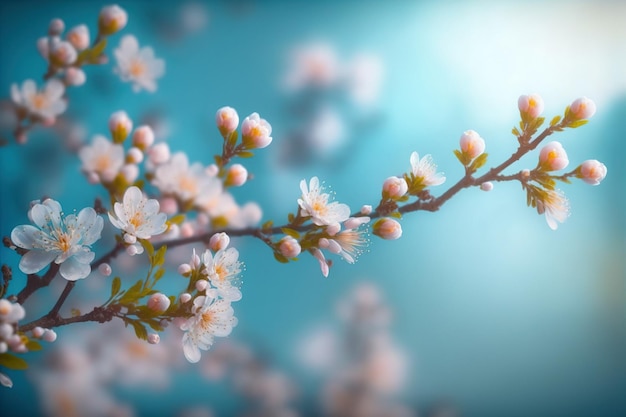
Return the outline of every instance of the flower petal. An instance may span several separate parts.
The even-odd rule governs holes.
[[[60,252],[58,251],[51,251],[31,250],[23,255],[20,261],[19,265],[19,269],[24,273],[29,274],[36,273],[40,271],[54,260]]]
[[[90,274],[91,270],[91,266],[89,264],[81,263],[74,255],[61,264],[60,271],[61,275],[66,279],[70,281],[74,281],[85,278]]]

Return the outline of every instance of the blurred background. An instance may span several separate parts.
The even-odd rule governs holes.
[[[605,162],[609,176],[596,188],[578,181],[563,188],[571,203],[571,217],[554,233],[538,213],[525,205],[525,193],[515,183],[497,183],[489,194],[472,188],[457,195],[436,213],[413,213],[402,220],[404,235],[399,241],[384,241],[374,238],[355,266],[336,259],[326,280],[312,257],[303,255],[298,263],[279,264],[261,242],[250,238],[233,241],[245,263],[241,301],[233,304],[240,323],[228,339],[220,339],[198,365],[187,365],[180,348],[180,333],[170,327],[157,347],[140,342],[118,320],[105,326],[86,323],[58,329],[58,341],[28,356],[29,372],[7,371],[15,387],[0,390],[0,414],[8,416],[144,416],[314,415],[355,416],[626,416],[626,208],[623,122],[626,118],[626,4],[619,1],[267,1],[239,0],[208,2],[126,1],[119,3],[130,15],[126,29],[110,38],[108,65],[86,68],[87,84],[68,90],[69,108],[55,128],[35,128],[25,146],[17,146],[10,135],[9,118],[4,111],[2,137],[10,142],[0,149],[1,235],[8,236],[15,225],[27,223],[28,203],[45,195],[60,201],[67,212],[90,205],[104,190],[89,184],[81,172],[76,149],[97,134],[106,134],[109,115],[123,108],[137,125],[149,122],[173,151],[186,151],[191,162],[210,164],[222,141],[213,121],[217,108],[232,105],[242,118],[255,111],[272,124],[274,142],[245,163],[255,179],[233,193],[239,202],[256,201],[263,208],[263,219],[283,223],[296,208],[300,180],[317,174],[354,213],[364,204],[377,205],[383,180],[409,170],[409,153],[431,154],[449,181],[432,191],[437,196],[464,174],[452,153],[463,130],[474,129],[485,139],[492,167],[515,151],[516,141],[509,131],[518,122],[517,97],[537,92],[545,99],[545,116],[561,115],[566,105],[582,95],[594,99],[599,110],[587,126],[558,134],[573,167],[589,158]],[[53,17],[63,18],[67,28],[85,22],[93,35],[102,1],[4,1],[0,6],[0,96],[8,100],[10,85],[31,78],[40,82],[47,66],[35,47]],[[135,92],[115,74],[112,50],[124,34],[133,34],[167,63],[156,93]],[[65,308],[87,308],[109,297],[110,280],[95,273],[72,294]],[[26,302],[27,320],[47,312],[64,286],[61,281]],[[18,256],[3,248],[0,259],[16,271],[10,293],[17,293],[25,281],[17,269]],[[171,292],[186,285],[175,272],[167,280]],[[188,260],[189,247],[170,252],[171,261]],[[519,162],[515,169],[534,168],[536,155]],[[104,252],[111,241],[104,238],[98,250]],[[127,283],[135,282],[130,268]]]

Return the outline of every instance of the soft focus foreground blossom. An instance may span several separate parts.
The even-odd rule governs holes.
[[[12,100],[17,106],[26,110],[31,115],[47,119],[53,119],[64,112],[67,107],[67,103],[63,96],[65,89],[64,85],[60,80],[53,78],[46,82],[42,90],[38,91],[36,86],[35,81],[29,79],[23,82],[21,90],[15,83],[11,87],[11,96]]]
[[[87,277],[91,271],[90,263],[96,255],[88,247],[99,239],[103,226],[103,219],[97,215],[94,209],[89,207],[82,209],[77,215],[73,214],[63,217],[61,206],[58,202],[47,198],[43,203],[33,205],[29,216],[36,227],[29,225],[21,225],[14,228],[11,234],[11,240],[18,246],[29,251],[21,257],[19,266],[20,270],[27,274],[37,273],[52,262],[60,264],[60,273],[65,279],[73,281]]]
[[[546,190],[544,195],[539,199],[537,199],[537,210],[539,214],[545,214],[546,220],[549,226],[552,230],[556,230],[558,226],[558,222],[563,223],[569,215],[569,203],[567,199],[561,191],[550,190]]]
[[[436,186],[445,182],[446,178],[442,173],[436,173],[437,166],[433,162],[431,155],[426,155],[420,159],[418,152],[413,152],[410,157],[411,169],[412,175],[414,176],[415,182],[424,187],[431,186]]]
[[[469,159],[473,159],[480,155],[484,152],[485,148],[485,142],[483,138],[476,132],[472,130],[468,130],[463,133],[460,139],[460,146],[462,153],[468,157]]]
[[[72,45],[77,51],[81,51],[89,47],[90,41],[89,29],[84,23],[73,28],[66,34],[66,38]]]
[[[560,143],[556,141],[552,141],[544,146],[540,151],[539,160],[539,169],[546,171],[554,171],[564,169],[569,163],[567,155],[564,149]]]
[[[537,94],[531,94],[529,95],[523,95],[519,97],[518,102],[518,107],[523,120],[531,120],[537,118],[543,111],[544,107],[544,103],[542,97]]]
[[[122,143],[130,133],[132,129],[133,124],[131,120],[126,112],[122,110],[114,112],[110,117],[108,124],[112,135],[114,143]]]
[[[189,362],[194,363],[199,362],[201,355],[200,350],[208,350],[212,344],[214,337],[227,337],[231,332],[233,327],[237,325],[237,320],[234,316],[234,311],[229,301],[208,296],[199,296],[194,301],[193,316],[190,318],[181,326],[181,330],[185,331],[183,338],[183,351],[186,358]]]
[[[199,206],[204,206],[206,202],[220,195],[222,191],[222,187],[221,182],[214,177],[207,174],[203,166],[199,163],[195,163],[190,166],[187,155],[179,151],[173,155],[169,161],[157,167],[152,183],[164,194],[176,196],[181,202],[195,204]]]
[[[246,149],[258,149],[267,147],[272,141],[271,132],[272,134],[272,127],[265,119],[261,119],[258,113],[254,112],[243,120],[241,129],[242,133],[242,142]]]
[[[154,235],[162,234],[167,228],[166,220],[168,216],[164,213],[159,213],[159,202],[155,199],[150,199],[146,198],[138,187],[132,186],[127,189],[123,197],[123,203],[115,202],[114,209],[115,214],[108,213],[111,223],[117,228],[125,232],[124,240],[130,243],[136,243],[132,240],[141,239],[149,239]]]
[[[295,91],[309,87],[320,88],[326,88],[331,86],[337,82],[340,77],[340,64],[335,50],[332,45],[321,43],[314,44],[301,47],[294,52],[291,61],[291,67],[288,73],[285,77],[285,83],[288,88]]]
[[[579,167],[577,176],[587,183],[593,185],[598,185],[606,177],[607,171],[606,166],[602,163],[596,160],[587,160],[582,163]]]
[[[125,27],[128,20],[128,16],[125,10],[116,5],[109,6],[106,6],[101,9],[99,16],[98,25],[100,34],[105,35],[109,35],[117,32]]]
[[[585,97],[577,99],[571,104],[569,109],[570,115],[574,116],[575,120],[587,119],[591,118],[595,114],[596,110],[596,105],[592,100]]]
[[[315,225],[328,225],[345,221],[350,215],[350,209],[348,205],[336,202],[328,203],[330,195],[322,192],[324,187],[319,183],[318,177],[312,177],[307,188],[306,180],[302,180],[300,184],[302,195],[298,202],[301,209],[301,215],[304,217],[310,217]]]
[[[139,48],[138,40],[132,35],[127,35],[122,38],[119,46],[114,52],[117,62],[117,66],[114,72],[118,73],[123,81],[133,83],[133,91],[138,92],[143,88],[152,93],[157,90],[156,79],[164,75],[165,71],[165,62],[161,59],[155,58],[153,49],[150,47]]]
[[[82,147],[78,154],[82,162],[81,170],[96,181],[100,181],[106,183],[112,182],[118,174],[124,163],[124,150],[122,146],[118,144],[114,144],[101,135],[96,135],[91,145]]]

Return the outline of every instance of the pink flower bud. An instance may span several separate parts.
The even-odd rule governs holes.
[[[48,35],[51,36],[60,36],[63,32],[65,29],[65,25],[63,20],[58,18],[54,18],[56,19],[52,19],[49,25],[48,31]]]
[[[195,285],[196,289],[200,292],[205,291],[208,285],[208,281],[206,280],[201,279],[201,280],[196,281]]]
[[[164,197],[159,200],[160,206],[160,211],[169,215],[173,215],[178,212],[178,204],[175,198],[171,197]]]
[[[344,222],[344,227],[349,230],[354,229],[362,225],[370,222],[370,217],[365,216],[361,216],[359,217],[352,217],[348,219]]]
[[[110,116],[109,121],[109,128],[113,138],[114,143],[122,143],[127,137],[131,131],[133,124],[125,111],[117,111]]]
[[[284,236],[279,242],[279,250],[282,255],[288,258],[293,258],[298,256],[301,252],[301,247],[298,241],[294,238],[290,236]]]
[[[78,86],[83,85],[86,81],[86,76],[85,72],[81,69],[76,67],[70,67],[66,69],[64,78],[67,85]]]
[[[389,218],[381,218],[374,223],[372,227],[372,233],[384,239],[390,240],[394,240],[399,238],[402,234],[402,229],[400,223],[393,219]]]
[[[10,337],[14,334],[14,326],[8,323],[0,323],[0,340],[5,340]]]
[[[219,172],[219,169],[216,164],[212,163],[213,164],[209,164],[205,169],[206,174],[212,177],[216,177]]]
[[[560,143],[556,141],[552,141],[544,146],[540,151],[539,160],[539,168],[544,171],[554,171],[563,169],[568,165],[569,161],[566,152]]]
[[[139,174],[139,169],[137,165],[133,164],[126,164],[121,168],[120,173],[126,181],[127,183],[131,184],[138,178]]]
[[[49,42],[50,42],[48,37],[42,37],[37,40],[37,48],[42,57],[47,60],[49,59]]]
[[[161,293],[156,293],[149,297],[147,304],[148,308],[153,311],[158,312],[165,312],[169,308],[170,304],[170,299],[165,295]]]
[[[606,177],[607,171],[606,166],[602,163],[596,160],[587,160],[580,165],[578,169],[577,177],[582,179],[585,182],[592,185],[598,185]]]
[[[528,95],[523,95],[519,97],[518,102],[518,106],[522,119],[529,119],[531,120],[537,118],[543,111],[544,107],[544,103],[542,98],[537,94],[532,94]]]
[[[184,264],[180,264],[177,270],[180,275],[187,276],[191,273],[192,269],[190,265],[186,263],[182,263]]]
[[[149,158],[152,163],[158,165],[167,162],[170,158],[170,151],[169,147],[166,143],[162,142],[155,145],[150,148],[148,152]]]
[[[227,106],[221,108],[217,111],[216,118],[216,122],[217,126],[223,137],[227,137],[231,133],[236,130],[239,123],[239,117],[235,109]]]
[[[110,35],[117,32],[126,26],[128,19],[126,11],[117,5],[110,5],[112,6],[107,6],[101,9],[98,22],[99,28],[100,35]]]
[[[493,188],[493,183],[491,182],[485,182],[480,185],[480,189],[487,192],[492,190]]]
[[[341,229],[341,224],[339,223],[333,223],[329,225],[328,225],[325,230],[328,235],[331,236],[335,236]]]
[[[42,340],[43,340],[50,343],[54,342],[57,338],[57,335],[55,331],[50,329],[44,329],[44,332],[42,336]]]
[[[227,248],[230,242],[230,238],[225,232],[221,232],[215,234],[211,236],[209,243],[209,247],[212,251],[216,252],[223,249]]]
[[[52,64],[60,67],[64,67],[70,65],[75,62],[78,55],[76,49],[72,45],[72,44],[66,41],[62,41],[55,38],[51,43],[50,48],[50,53],[49,57]]]
[[[396,200],[402,197],[407,193],[408,189],[408,185],[405,179],[403,178],[393,176],[386,179],[383,184],[383,188],[382,192],[383,198],[388,199]]]
[[[360,213],[364,215],[370,215],[373,209],[371,205],[363,205],[360,211]]]
[[[154,142],[155,137],[154,132],[150,126],[146,125],[138,126],[133,133],[132,140],[132,145],[142,150],[145,150],[151,146]]]
[[[139,253],[139,249],[135,245],[131,245],[126,247],[126,253],[130,256],[134,256]]]
[[[33,336],[36,338],[40,338],[42,337],[44,333],[44,329],[42,327],[36,326],[32,331]]]
[[[99,272],[104,276],[110,276],[112,272],[112,270],[111,266],[107,263],[102,263],[104,264],[100,264],[98,268]]]
[[[582,97],[575,100],[570,106],[570,113],[574,118],[575,120],[588,119],[594,115],[596,111],[596,106],[594,102],[586,97]]]
[[[160,342],[160,338],[159,334],[154,333],[150,333],[149,335],[148,333],[147,339],[148,343],[156,345],[157,344]]]
[[[248,171],[243,165],[239,164],[234,164],[229,167],[225,180],[225,186],[239,186],[244,185],[248,178]]]
[[[124,242],[130,244],[135,244],[137,239],[135,235],[127,233],[125,233],[123,237]]]
[[[260,118],[256,111],[244,119],[241,130],[242,132],[242,142],[246,149],[255,149],[267,147],[272,141],[271,133],[272,129],[271,125],[265,120]]]
[[[98,174],[94,172],[89,172],[87,175],[87,179],[90,184],[98,184],[102,181],[101,180]]]
[[[189,222],[185,222],[180,225],[180,231],[181,237],[190,237],[194,235],[194,229],[193,225]]]
[[[89,31],[87,25],[81,24],[71,29],[66,35],[66,39],[73,45],[76,50],[81,51],[89,47],[90,41]]]
[[[475,158],[483,153],[485,149],[485,142],[478,133],[472,130],[468,130],[463,133],[460,139],[460,146],[462,153],[471,159]]]
[[[142,162],[144,158],[144,155],[142,151],[137,147],[131,147],[128,151],[127,153],[126,160],[128,163],[138,164]]]
[[[528,169],[524,169],[521,171],[521,175],[523,179],[528,180],[530,177],[530,170]]]
[[[190,301],[192,297],[191,294],[187,293],[184,293],[180,295],[180,299],[181,303],[186,303]]]

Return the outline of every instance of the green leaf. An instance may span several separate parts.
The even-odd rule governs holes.
[[[106,47],[107,43],[107,39],[106,38],[102,38],[95,46],[91,48],[91,57],[95,59],[96,58],[101,55]]]
[[[287,263],[289,262],[288,258],[287,258],[281,254],[277,252],[274,252],[274,256],[276,260],[282,263]]]
[[[183,223],[186,217],[185,214],[179,214],[170,218],[169,221],[170,224],[175,224],[179,225]]]
[[[521,134],[517,128],[518,127],[514,127],[511,132],[512,132],[513,135],[517,137],[521,136]]]
[[[393,212],[388,215],[391,217],[392,217],[400,219],[402,218],[402,214],[400,212],[396,211]]]
[[[271,220],[270,220],[266,222],[261,226],[262,230],[266,230],[271,229],[273,225],[273,221]]]
[[[577,120],[570,123],[567,126],[571,128],[576,128],[584,125],[588,123],[588,120],[586,119],[580,119],[582,120]]]
[[[143,325],[138,321],[134,321],[134,320],[129,323],[133,326],[136,335],[139,339],[146,340],[147,340],[147,331]]]
[[[149,241],[145,239],[139,239],[139,240],[141,244],[144,248],[148,255],[151,257],[154,255],[154,248],[150,241]]]
[[[114,278],[112,282],[111,293],[111,298],[113,298],[119,291],[121,287],[121,280],[119,276],[114,277]]]
[[[300,234],[295,230],[288,228],[282,228],[281,230],[284,234],[292,237],[296,239],[298,239],[300,238]]]
[[[129,288],[119,301],[120,304],[122,304],[136,301],[140,294],[141,289],[143,284],[143,280],[139,280],[130,288]]]
[[[556,115],[552,120],[551,119],[550,126],[555,126],[561,120],[561,116],[560,115]]]
[[[460,161],[462,165],[466,166],[469,162],[467,159],[467,157],[460,151],[456,149],[453,151],[458,160]]]
[[[154,277],[155,284],[158,280],[160,280],[161,279],[165,272],[165,269],[161,268],[160,268],[155,272]]]
[[[42,347],[40,343],[34,340],[31,339],[25,344],[28,351],[38,351],[42,350]]]
[[[216,155],[215,154],[214,159],[217,165],[221,167],[222,165],[222,157],[218,155]]]
[[[2,353],[0,356],[0,366],[3,366],[9,369],[18,370],[23,370],[28,369],[28,363],[23,359],[12,354],[8,353]]]
[[[79,309],[73,308],[72,307],[71,312],[72,317],[77,317],[81,315],[81,311]]]
[[[254,153],[249,151],[241,151],[237,153],[237,156],[241,158],[249,158],[254,156]]]
[[[488,154],[487,153],[483,153],[477,157],[473,162],[471,165],[470,170],[475,171],[479,169],[486,164],[488,156]]]
[[[165,260],[165,255],[167,248],[166,246],[162,246],[154,255],[152,259],[152,265],[155,266],[160,266],[164,264]]]
[[[235,131],[231,132],[227,140],[228,144],[228,147],[232,149],[235,147],[238,137],[238,133],[235,129]]]

